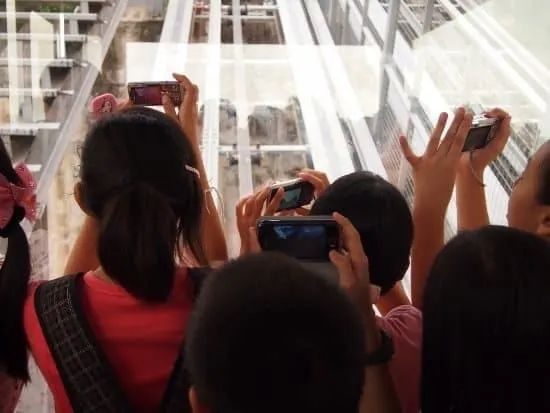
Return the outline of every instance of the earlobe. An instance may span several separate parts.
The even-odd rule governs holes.
[[[208,413],[208,411],[200,402],[198,396],[194,387],[191,387],[189,391],[189,400],[192,412],[195,413]]]

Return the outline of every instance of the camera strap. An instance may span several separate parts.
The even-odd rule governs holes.
[[[41,284],[36,288],[34,306],[45,339],[57,368],[73,410],[82,413],[102,412],[109,413],[132,413],[133,409],[122,387],[118,381],[114,370],[97,340],[93,334],[80,302],[78,289],[84,273],[78,274],[65,276]],[[182,343],[180,354],[174,365],[162,402],[160,412],[167,413],[186,413],[191,411],[188,399],[188,394],[191,383],[185,367],[184,354],[184,343]],[[197,297],[209,269],[197,268],[188,270],[188,274],[195,288],[195,298]]]

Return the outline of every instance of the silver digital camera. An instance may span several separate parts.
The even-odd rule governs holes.
[[[471,151],[485,147],[494,137],[498,129],[499,123],[497,118],[488,118],[482,115],[474,117],[472,124],[463,148],[463,152]]]

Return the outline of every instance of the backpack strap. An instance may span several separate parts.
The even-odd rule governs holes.
[[[78,290],[78,284],[82,279],[83,273],[66,276],[40,284],[35,291],[35,310],[44,336],[63,383],[67,395],[74,411],[81,413],[103,412],[108,413],[128,413],[132,411],[130,404],[125,395],[108,360],[94,336],[81,306]]]
[[[191,387],[191,382],[188,371],[185,367],[185,340],[183,341],[178,358],[175,363],[164,395],[161,407],[160,412],[165,413],[191,413],[191,407],[189,401],[189,391]],[[196,300],[208,275],[211,270],[210,268],[188,268],[188,274],[195,289],[194,299]]]

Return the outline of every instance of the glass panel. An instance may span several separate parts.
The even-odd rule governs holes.
[[[296,173],[304,168],[313,167],[313,165],[307,154],[303,153],[281,152],[282,153],[272,152],[267,153],[263,152],[261,156],[261,164],[253,167],[253,181],[255,189],[269,181],[282,181],[294,178],[296,177]]]
[[[254,102],[286,101],[292,97],[296,92],[296,87],[292,70],[290,63],[276,64],[269,62],[263,64],[249,63],[245,65],[245,78],[246,84],[247,100]]]

